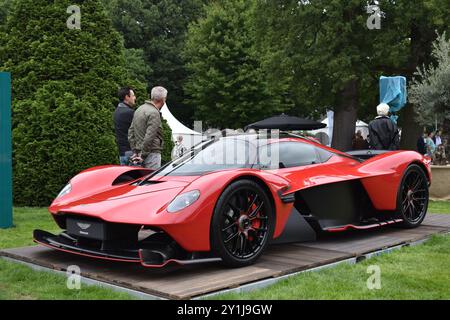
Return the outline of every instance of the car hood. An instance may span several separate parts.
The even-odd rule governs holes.
[[[183,188],[187,186],[190,183],[183,181],[157,181],[151,180],[142,185],[131,184],[133,185],[126,185],[118,187],[102,192],[92,195],[88,198],[98,201],[110,201],[133,197],[146,194],[150,194],[155,192],[159,192],[167,190]]]
[[[80,199],[67,200],[63,202],[59,202],[55,201],[49,209],[53,213],[63,214],[68,213],[99,218],[105,221],[119,223],[144,224],[153,224],[158,218],[158,216],[173,199],[189,185],[189,181],[175,181],[171,180],[165,181],[150,181],[146,184],[141,186],[135,185],[125,185],[111,188],[111,189],[84,197]]]

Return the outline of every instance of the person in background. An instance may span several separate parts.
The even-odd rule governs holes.
[[[151,100],[147,100],[143,105],[138,108],[134,114],[133,120],[128,132],[128,138],[133,154],[131,158],[135,161],[142,160],[145,168],[156,170],[161,166],[161,153],[163,149],[163,133],[160,109],[165,105],[168,91],[164,88],[159,86],[153,88],[151,91]]]
[[[441,134],[440,130],[436,130],[436,131],[433,137],[433,142],[435,143],[436,147],[437,147],[442,144]]]
[[[135,106],[136,102],[136,97],[134,91],[131,87],[124,87],[118,90],[119,103],[115,110],[113,117],[115,129],[116,142],[118,146],[119,152],[119,160],[121,165],[128,165],[132,152],[130,145],[128,141],[128,131],[133,119],[134,111],[133,107]]]
[[[422,136],[419,137],[417,141],[417,152],[423,155],[425,155],[427,153],[426,142],[426,133],[423,133]]]
[[[368,149],[368,142],[362,137],[362,133],[361,130],[358,130],[355,134],[352,143],[352,149],[355,150],[364,150]]]
[[[447,165],[447,158],[444,145],[442,144],[440,144],[437,148],[434,157],[434,164],[437,165]]]
[[[450,149],[450,145],[448,140],[447,138],[443,138],[442,141],[442,145],[444,145],[444,147],[447,153],[448,153],[449,149]]]
[[[369,124],[369,134],[370,140],[369,142],[372,149],[379,150],[399,150],[400,137],[398,129],[396,124],[388,117],[390,108],[388,104],[382,103],[377,106],[377,112],[378,116],[373,120]]]
[[[176,142],[175,140],[175,145],[172,151],[172,155],[171,156],[172,160],[174,160],[182,157],[187,152],[187,148],[183,145],[183,136],[178,136]]]
[[[428,132],[426,135],[425,144],[426,142],[426,151],[427,149],[426,155],[431,158],[433,159],[436,148],[436,146],[433,140],[433,136],[434,136],[433,132]]]

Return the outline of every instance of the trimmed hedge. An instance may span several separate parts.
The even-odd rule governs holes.
[[[25,0],[18,0],[13,3],[5,28],[8,37],[3,37],[0,41],[0,69],[11,72],[13,77],[13,144],[14,200],[16,206],[47,206],[72,176],[85,169],[97,165],[118,163],[118,151],[115,141],[112,116],[117,102],[116,94],[119,86],[130,85],[136,88],[137,96],[146,98],[145,85],[131,79],[125,67],[124,51],[122,38],[114,29],[99,0],[82,1],[70,0],[41,1]],[[67,28],[66,22],[70,15],[66,13],[67,7],[74,4],[80,5],[81,11],[81,30],[71,30]]]

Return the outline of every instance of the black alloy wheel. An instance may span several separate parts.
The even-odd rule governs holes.
[[[404,220],[402,226],[408,228],[414,228],[419,226],[424,219],[427,211],[429,198],[428,180],[422,168],[414,164],[408,167],[402,179],[397,201],[398,205],[397,211],[400,213],[400,217]]]
[[[249,180],[238,180],[227,187],[219,198],[213,216],[211,228],[211,243],[213,251],[220,257],[227,266],[238,267],[248,265],[254,263],[264,250],[267,244],[273,235],[275,222],[275,216],[272,203],[263,188],[256,182]]]

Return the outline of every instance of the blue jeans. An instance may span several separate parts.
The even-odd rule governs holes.
[[[120,156],[120,165],[124,166],[128,166],[129,165],[129,161],[130,157],[134,154],[133,153],[132,151],[128,151],[126,152],[125,152],[124,156]]]

